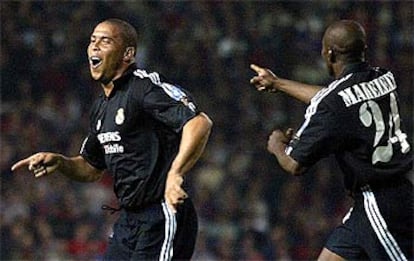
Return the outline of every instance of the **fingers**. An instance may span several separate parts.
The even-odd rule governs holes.
[[[264,71],[264,68],[258,66],[254,64],[251,64],[250,67],[251,69],[255,71],[255,72],[259,74],[260,73]]]
[[[177,212],[177,208],[176,207],[170,200],[166,199],[166,202],[169,208],[171,209],[174,214]]]
[[[253,70],[258,74],[250,79],[250,84],[255,86],[255,88],[259,91],[274,92],[278,91],[274,88],[273,84],[273,80],[277,78],[273,72],[272,72],[268,69],[263,68],[254,64],[251,64],[250,67]]]
[[[166,195],[166,196],[172,204],[178,204],[183,203],[186,198],[188,198],[188,194],[180,187],[178,188],[176,188],[170,189]]]
[[[260,83],[263,79],[264,78],[259,76],[255,76],[250,79],[250,84],[257,85],[255,84],[260,84]]]
[[[33,172],[35,177],[37,178],[42,176],[47,175],[47,167],[43,164],[38,165],[34,166],[32,172]]]
[[[285,133],[285,135],[289,140],[292,139],[294,132],[295,131],[291,128],[288,128]]]
[[[174,214],[175,213],[177,212],[177,208],[179,204],[183,204],[185,199],[189,197],[188,196],[185,192],[185,195],[181,196],[166,196],[165,198],[166,202],[171,208]]]
[[[281,142],[285,144],[289,143],[289,142],[292,138],[294,134],[294,130],[291,128],[289,128],[284,132],[278,129],[273,131],[269,137],[268,142],[268,147],[272,144],[274,143]]]
[[[284,135],[286,134],[281,131],[282,130],[274,130],[269,137],[268,142],[270,144],[280,142],[284,143],[288,142],[288,138]]]
[[[26,159],[21,160],[14,164],[11,168],[12,171],[14,171],[21,168],[21,167],[28,166],[30,163],[31,158],[30,160],[30,158],[26,158]]]
[[[250,84],[254,85],[257,90],[260,91],[267,91],[271,92],[272,90],[273,89],[269,88],[270,83],[265,80],[264,77],[260,76],[255,76],[250,80]]]
[[[267,88],[262,84],[264,83],[262,83],[264,79],[262,78],[264,77],[259,76],[255,76],[250,79],[250,84],[251,84],[255,86],[257,90],[263,90]]]
[[[168,197],[170,201],[173,205],[180,204],[184,203],[184,201],[187,197],[188,199],[188,194],[183,190],[182,189],[179,191],[170,191]]]
[[[259,76],[269,75],[273,77],[276,77],[276,75],[269,69],[264,68],[254,64],[252,64],[251,63],[250,68],[255,71],[258,75]]]
[[[278,151],[280,151],[281,145],[282,144],[286,144],[286,142],[287,138],[286,138],[284,133],[280,130],[274,130],[269,137],[267,144],[267,151],[273,154],[277,154]]]
[[[45,157],[46,156],[41,153],[37,153],[25,159],[21,160],[14,164],[11,168],[12,171],[15,171],[23,167],[27,167],[28,170],[33,173],[36,178],[48,174],[47,166],[46,165],[44,161]]]
[[[275,130],[271,133],[270,138],[270,139],[279,140],[283,139],[285,137],[284,133],[281,130],[277,129],[279,130]]]
[[[178,205],[184,203],[185,198],[188,198],[188,194],[186,192],[181,186],[183,179],[181,176],[171,175],[167,181],[167,185],[165,193],[165,199],[168,205],[170,206],[174,213],[176,213],[176,209]]]
[[[253,77],[250,81],[251,84],[260,84],[260,82],[264,80],[263,76],[265,75],[266,71],[265,69],[254,64],[251,64],[250,67],[253,70],[257,73],[257,76]]]

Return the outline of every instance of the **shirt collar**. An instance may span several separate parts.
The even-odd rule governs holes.
[[[341,78],[351,73],[367,70],[369,68],[369,64],[366,62],[356,62],[358,63],[353,63],[346,65],[343,71],[339,77],[337,78]]]
[[[119,88],[120,88],[128,81],[132,74],[137,68],[137,65],[134,63],[130,65],[129,66],[121,76],[121,77],[113,81],[114,87],[109,96],[110,97],[107,97],[102,93],[100,96],[107,99],[113,96]]]
[[[113,82],[115,88],[122,85],[129,79],[132,74],[137,68],[136,64],[134,63],[130,65],[129,66],[122,75],[122,76],[114,81]]]

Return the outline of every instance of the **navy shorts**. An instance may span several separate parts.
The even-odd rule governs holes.
[[[344,219],[342,224],[334,230],[329,238],[325,247],[331,251],[348,260],[413,260],[413,207],[413,185],[408,179],[401,179],[380,185],[368,185],[361,187],[361,193],[355,194],[355,202],[353,207]]]
[[[165,202],[150,205],[146,207],[141,211],[133,212],[122,209],[118,220],[114,225],[113,234],[110,238],[108,247],[103,260],[190,260],[194,250],[198,226],[196,213],[193,205],[190,199],[186,199],[184,203],[178,206],[176,215],[174,214]]]

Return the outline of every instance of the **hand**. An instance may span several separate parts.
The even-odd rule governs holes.
[[[11,170],[14,171],[19,169],[23,167],[27,167],[29,171],[33,173],[36,178],[49,174],[53,173],[58,168],[59,164],[59,155],[52,153],[40,152],[33,155],[24,159],[19,161],[12,166]]]
[[[270,153],[276,154],[278,150],[282,145],[283,149],[282,147],[283,150],[292,138],[294,133],[292,128],[289,128],[284,134],[281,130],[277,130],[273,131],[268,140],[267,149]]]
[[[250,68],[253,70],[258,74],[252,78],[251,77],[250,83],[255,86],[258,91],[276,92],[277,90],[274,86],[274,81],[278,79],[278,78],[273,72],[268,69],[263,68],[256,65],[251,63]]]
[[[186,198],[188,198],[188,194],[183,190],[181,186],[184,180],[182,176],[180,174],[176,173],[169,172],[167,178],[165,191],[165,195],[164,195],[166,202],[172,209],[175,214],[178,205],[183,203]]]

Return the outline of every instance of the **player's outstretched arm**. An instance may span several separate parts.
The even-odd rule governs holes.
[[[277,76],[270,70],[266,68],[263,68],[254,64],[250,64],[250,68],[258,74],[252,78],[251,77],[250,83],[255,86],[257,90],[261,91],[274,92],[281,91],[298,100],[307,104],[309,104],[313,96],[323,87],[319,86],[306,84],[299,82],[291,80],[281,78]]]
[[[80,156],[72,157],[67,157],[63,155],[55,153],[45,152],[39,152],[19,161],[12,166],[11,170],[14,171],[27,167],[29,171],[33,173],[36,178],[51,174],[55,172],[59,172],[73,180],[84,182],[92,182],[100,179],[104,171],[97,169],[88,163],[84,158]]]
[[[188,197],[187,193],[182,189],[183,177],[193,166],[197,161],[203,152],[208,140],[211,130],[213,124],[209,117],[205,113],[201,113],[186,123],[183,128],[181,141],[178,152],[172,164],[167,177],[165,192],[165,197],[166,201],[173,209],[175,212],[177,204],[183,203],[184,199]]]
[[[289,142],[293,135],[293,129],[289,129],[284,133],[280,130],[273,131],[268,140],[267,148],[269,152],[276,156],[280,166],[287,172],[292,175],[297,176],[301,175],[307,170],[303,167],[294,159],[285,152],[287,146]]]

